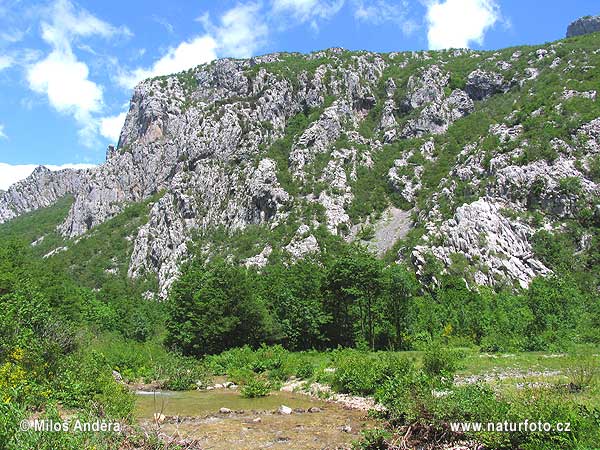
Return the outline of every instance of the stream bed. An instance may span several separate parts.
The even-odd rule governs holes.
[[[375,425],[374,421],[363,411],[347,409],[337,404],[290,392],[273,392],[267,397],[251,399],[242,398],[237,390],[218,389],[210,391],[183,391],[179,392],[159,391],[137,392],[135,413],[138,423],[149,428],[157,428],[154,420],[155,414],[166,416],[164,422],[160,423],[160,430],[168,435],[198,440],[203,448],[230,450],[235,449],[341,449],[350,448],[351,442],[360,438],[360,431]],[[294,411],[290,414],[281,414],[276,411],[284,404]],[[232,412],[220,412],[221,408],[226,408]]]

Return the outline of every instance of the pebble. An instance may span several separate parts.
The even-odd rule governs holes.
[[[232,410],[228,408],[223,407],[219,409],[219,413],[224,414],[229,414],[233,411]]]

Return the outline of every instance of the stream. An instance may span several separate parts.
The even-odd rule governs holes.
[[[162,414],[166,418],[160,425],[160,430],[168,435],[199,440],[202,447],[221,450],[241,449],[341,449],[350,448],[352,442],[360,437],[360,431],[375,425],[374,421],[363,411],[347,409],[338,404],[328,402],[296,393],[277,391],[266,397],[250,399],[241,397],[237,390],[218,389],[210,391],[137,391],[135,413],[138,424],[155,430],[154,414]],[[294,411],[290,414],[281,414],[276,411],[284,404]],[[226,408],[232,412],[220,412],[221,408]]]

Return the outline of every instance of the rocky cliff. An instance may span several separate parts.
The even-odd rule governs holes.
[[[135,89],[117,148],[109,148],[105,163],[92,170],[52,172],[41,168],[0,196],[0,222],[51,204],[66,193],[74,196],[73,206],[59,229],[65,239],[74,239],[122,212],[126,205],[156,196],[158,200],[150,205],[148,221],[131,238],[134,242],[128,273],[133,279],[149,272],[158,274],[160,292],[164,297],[193,241],[207,250],[223,243],[202,239],[217,228],[232,233],[255,225],[271,231],[287,227],[276,244],[293,259],[321,249],[316,230],[323,229],[348,241],[363,239],[358,230],[374,226],[377,253],[400,250],[395,259],[411,262],[423,277],[432,258],[448,268],[463,260],[467,281],[487,285],[509,282],[525,287],[536,276],[551,272],[533,253],[531,239],[540,228],[558,232],[566,219],[577,217],[583,209],[598,213],[599,183],[594,171],[600,144],[600,112],[594,87],[600,40],[590,35],[583,45],[569,47],[565,42],[493,52],[452,51],[380,54],[332,49],[305,55],[280,53],[244,60],[223,59],[175,75],[146,80]],[[246,265],[265,265],[273,249],[266,243]],[[399,245],[403,238],[413,245]]]
[[[38,166],[28,178],[11,186],[7,191],[0,191],[0,224],[25,213],[54,204],[60,198],[69,194],[74,195],[80,191],[88,174],[88,170],[80,170],[66,169],[54,172],[43,166]]]
[[[578,19],[569,25],[567,32],[567,37],[571,37],[593,33],[600,32],[600,16],[587,16],[582,18]]]

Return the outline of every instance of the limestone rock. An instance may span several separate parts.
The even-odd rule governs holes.
[[[483,100],[497,93],[502,92],[507,88],[506,84],[502,75],[492,72],[477,69],[469,74],[467,80],[465,90],[471,99],[479,101]]]
[[[533,231],[526,225],[514,220],[510,220],[502,215],[501,210],[504,205],[491,199],[483,198],[470,204],[459,207],[453,218],[444,222],[438,232],[432,233],[429,240],[435,242],[435,235],[443,244],[434,244],[416,247],[413,253],[413,261],[420,271],[424,267],[426,253],[431,254],[448,266],[452,264],[452,254],[460,254],[473,264],[476,270],[474,277],[477,284],[494,285],[500,280],[516,280],[521,287],[526,287],[535,276],[549,274],[549,269],[534,257],[529,239]]]
[[[0,193],[0,224],[25,213],[54,204],[58,199],[68,194],[75,194],[85,182],[89,170],[80,170],[66,169],[54,172],[43,166],[39,166],[25,179],[10,186],[7,191]]]
[[[308,234],[310,230],[308,226],[302,225],[297,231],[291,242],[285,247],[285,250],[290,253],[293,259],[297,260],[302,258],[309,254],[319,252],[319,247],[318,242],[314,235]]]
[[[268,261],[268,258],[272,252],[272,247],[268,244],[260,253],[252,257],[248,258],[243,262],[246,267],[256,267],[261,268],[267,265]]]
[[[593,33],[600,31],[600,16],[587,16],[578,19],[570,24],[568,28],[566,36],[571,37]]]

